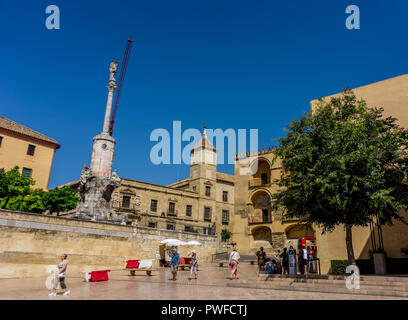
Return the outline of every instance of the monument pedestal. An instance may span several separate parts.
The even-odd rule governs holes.
[[[91,169],[93,173],[97,176],[106,177],[110,177],[111,173],[114,154],[114,149],[116,142],[114,138],[107,133],[103,132],[93,138],[93,147],[91,163]]]

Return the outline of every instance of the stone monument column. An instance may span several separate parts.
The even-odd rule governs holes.
[[[114,138],[109,134],[109,130],[110,120],[112,105],[114,90],[116,89],[116,81],[115,77],[117,70],[118,63],[119,62],[115,61],[110,64],[110,76],[109,81],[107,86],[108,90],[108,95],[104,120],[103,129],[101,133],[93,138],[93,147],[91,163],[91,172],[96,176],[108,177],[109,179],[111,176],[113,159],[114,155],[114,149],[116,142]]]

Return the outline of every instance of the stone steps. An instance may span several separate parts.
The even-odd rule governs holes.
[[[303,281],[316,281],[320,280],[329,281],[342,281],[346,280],[347,276],[345,275],[307,275],[309,276],[293,275],[273,275],[269,277],[269,280],[276,280],[285,281],[283,280],[292,281],[296,280]],[[400,276],[399,275],[393,276],[382,276],[360,275],[360,281],[371,282],[376,282],[399,283],[403,283],[408,284],[408,276],[404,275]],[[265,278],[267,275],[260,274],[257,278],[261,278]],[[251,280],[257,279],[255,277]]]
[[[346,276],[313,276],[308,278],[297,276],[273,276],[266,280],[266,276],[262,275],[256,278],[250,278],[247,280],[240,280],[236,282],[227,283],[227,286],[278,290],[289,290],[313,292],[332,293],[355,294],[382,296],[408,297],[408,277],[395,277],[365,276],[360,278],[360,289],[347,289],[345,280]]]
[[[380,296],[386,296],[403,297],[408,298],[408,291],[392,290],[388,288],[386,289],[371,288],[369,289],[360,286],[360,289],[352,289],[350,290],[345,287],[333,286],[305,286],[305,287],[294,285],[284,285],[280,284],[278,285],[272,286],[267,283],[263,284],[259,283],[248,284],[238,283],[228,283],[227,286],[232,287],[252,288],[261,289],[284,290],[305,291],[309,292],[332,293],[355,294],[367,295]]]
[[[345,283],[346,279],[316,279],[301,279],[297,278],[293,279],[287,278],[288,279],[282,278],[284,279],[274,278],[270,278],[266,281],[274,283],[280,282],[285,283],[296,283],[319,284],[328,284],[335,285],[337,284],[342,285]],[[408,290],[408,281],[394,281],[374,280],[368,279],[370,280],[365,280],[360,277],[360,284],[367,286],[375,286],[396,287],[400,287]],[[246,282],[264,282],[267,277],[258,277],[256,278],[251,278]]]
[[[385,291],[392,290],[390,291],[408,292],[406,286],[385,286],[381,285],[367,284],[363,282],[360,282],[360,290],[376,290]],[[346,283],[344,282],[340,283],[342,284],[324,283],[299,283],[294,283],[286,284],[284,285],[291,286],[295,286],[301,288],[312,288],[310,287],[317,288],[346,288]]]

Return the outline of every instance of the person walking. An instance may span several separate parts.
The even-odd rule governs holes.
[[[179,261],[179,255],[177,252],[177,251],[176,247],[173,247],[173,249],[171,261],[171,270],[173,277],[172,279],[168,279],[171,280],[176,281],[178,267]]]
[[[192,254],[192,259],[190,263],[191,264],[190,271],[190,275],[189,280],[191,280],[194,272],[195,278],[196,280],[197,278],[198,260],[197,255],[195,251],[193,251]]]
[[[63,295],[65,296],[70,294],[70,290],[67,290],[67,285],[66,287],[65,280],[68,262],[66,259],[67,259],[67,254],[62,254],[61,257],[61,262],[58,266],[58,271],[54,280],[54,287],[52,291],[52,292],[48,295],[52,297],[56,296],[58,284],[60,284],[61,287],[64,291]]]
[[[264,266],[266,261],[266,254],[263,247],[260,247],[260,250],[256,252],[257,259],[258,261],[258,265],[259,271],[263,271],[264,270]]]
[[[287,248],[284,248],[283,251],[280,256],[281,256],[283,270],[282,274],[285,275],[285,274],[289,274],[289,258],[287,250]]]
[[[308,249],[307,251],[306,246],[303,246],[302,253],[302,266],[303,270],[302,274],[308,274],[307,265],[308,267]]]
[[[240,256],[236,248],[234,248],[230,255],[229,260],[229,264],[231,268],[230,280],[233,280],[233,276],[235,276],[235,279],[238,279],[237,275],[237,271],[239,262]]]

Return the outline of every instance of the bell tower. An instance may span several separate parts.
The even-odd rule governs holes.
[[[216,149],[211,143],[208,139],[205,126],[203,126],[203,133],[201,139],[191,151],[190,178],[192,180],[192,184],[200,194],[205,194],[205,185],[210,186],[215,185],[216,177],[217,153]]]

